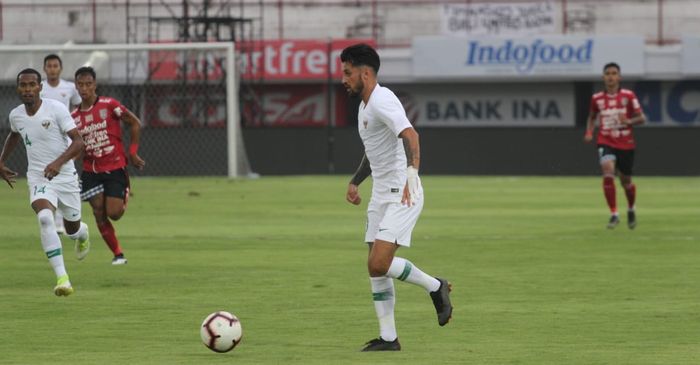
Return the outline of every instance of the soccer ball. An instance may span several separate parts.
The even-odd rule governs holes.
[[[222,311],[217,311],[207,316],[203,322],[200,331],[201,339],[204,345],[213,351],[221,353],[228,352],[235,348],[238,343],[240,343],[242,336],[242,328],[239,319],[234,315],[228,312]]]

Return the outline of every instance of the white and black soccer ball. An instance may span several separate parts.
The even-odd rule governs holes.
[[[240,343],[242,336],[242,327],[238,318],[234,315],[228,312],[222,311],[217,311],[207,316],[203,322],[200,331],[201,339],[204,345],[213,351],[223,353],[231,351]]]

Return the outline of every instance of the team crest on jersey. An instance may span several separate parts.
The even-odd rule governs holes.
[[[100,111],[99,109],[99,114],[101,119],[103,119],[103,120],[107,118],[107,110],[103,109],[101,109]]]
[[[41,123],[41,124],[44,129],[48,129],[50,126],[51,122],[48,120],[46,120]]]
[[[363,120],[363,124],[365,129],[367,129],[368,124],[368,120]]]
[[[626,98],[622,98],[621,101],[622,106],[626,107],[628,103],[628,99]]]

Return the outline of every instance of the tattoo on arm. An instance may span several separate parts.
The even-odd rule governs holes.
[[[405,153],[406,154],[407,166],[412,166],[413,157],[413,153],[411,149],[410,142],[408,139],[404,138],[405,139],[402,139],[403,144]]]
[[[417,168],[419,167],[420,155],[418,143],[411,143],[412,139],[410,138],[402,138],[404,149],[406,156],[407,163],[407,167],[410,166]]]
[[[359,186],[371,173],[370,163],[364,154],[362,160],[358,168],[352,178],[350,182],[351,184]]]

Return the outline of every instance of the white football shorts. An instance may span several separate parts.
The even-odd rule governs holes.
[[[384,241],[392,242],[410,248],[411,242],[412,231],[416,224],[422,210],[424,203],[424,199],[422,198],[414,204],[416,205],[409,206],[403,205],[399,202],[379,202],[375,199],[371,200],[368,206],[367,215],[367,225],[365,238],[365,242],[373,242],[378,239]]]
[[[30,204],[37,200],[42,199],[48,200],[52,205],[62,213],[65,220],[73,222],[81,220],[81,210],[80,189],[78,181],[60,182],[50,181],[44,177],[39,179],[28,179],[30,200]]]

